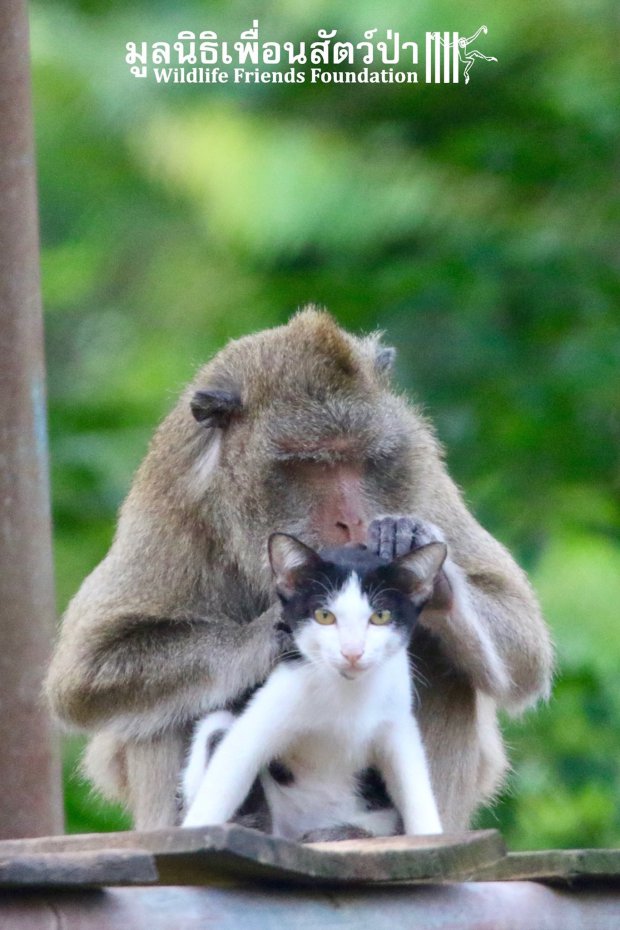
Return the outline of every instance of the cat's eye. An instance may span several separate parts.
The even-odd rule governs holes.
[[[380,610],[373,612],[370,618],[370,622],[374,625],[385,625],[391,621],[391,611],[387,610]]]
[[[323,625],[331,625],[336,622],[336,618],[334,614],[330,611],[323,608],[319,608],[314,611],[314,617],[317,622]]]

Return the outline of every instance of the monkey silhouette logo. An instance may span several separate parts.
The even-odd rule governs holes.
[[[475,49],[469,47],[483,34],[487,36],[488,30],[487,25],[482,25],[473,35],[467,38],[456,33],[452,33],[452,42],[449,38],[450,33],[444,33],[443,38],[439,32],[431,33],[431,38],[442,46],[446,53],[452,50],[455,61],[454,80],[458,80],[458,66],[456,66],[456,60],[465,67],[463,73],[465,84],[469,84],[469,73],[476,60],[484,60],[490,62],[497,62],[497,57],[487,56]]]

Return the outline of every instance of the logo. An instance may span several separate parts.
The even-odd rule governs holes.
[[[487,26],[483,25],[469,38],[462,37],[456,32],[444,32],[442,36],[440,32],[427,33],[426,42],[426,83],[458,83],[460,74],[461,66],[464,65],[463,73],[464,83],[468,85],[470,78],[469,73],[477,60],[482,60],[490,62],[497,62],[497,58],[484,55],[479,51],[470,47],[482,34],[487,35],[488,31]]]
[[[461,36],[458,32],[427,32],[421,42],[403,37],[397,30],[372,28],[365,31],[359,42],[338,35],[338,29],[317,29],[317,40],[276,42],[259,35],[259,20],[253,20],[251,28],[241,32],[238,40],[220,39],[215,31],[207,29],[199,32],[182,30],[173,42],[127,42],[125,59],[132,75],[138,78],[154,77],[157,83],[174,84],[237,84],[300,83],[346,84],[406,83],[448,84],[469,83],[471,70],[477,61],[497,62],[497,58],[483,54],[472,45],[489,31],[484,24],[470,37]]]

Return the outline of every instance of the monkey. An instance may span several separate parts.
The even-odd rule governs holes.
[[[310,305],[297,312],[286,324],[231,341],[202,367],[155,433],[121,510],[110,551],[84,582],[67,609],[46,681],[46,693],[56,717],[90,736],[83,767],[98,791],[125,804],[138,830],[169,827],[180,822],[176,786],[194,723],[209,711],[228,708],[267,678],[277,659],[279,610],[264,544],[273,532],[286,532],[313,548],[363,544],[388,559],[435,540],[445,541],[451,554],[451,569],[439,572],[433,596],[420,615],[414,653],[418,676],[416,708],[442,824],[448,833],[466,830],[476,809],[495,796],[509,768],[497,719],[498,707],[516,713],[549,695],[554,651],[532,587],[508,551],[477,523],[448,473],[435,431],[422,410],[390,385],[395,350],[382,344],[380,334],[356,336],[341,328],[327,311]]]

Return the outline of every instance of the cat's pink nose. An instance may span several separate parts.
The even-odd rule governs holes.
[[[341,653],[346,660],[352,665],[355,665],[363,655],[364,650],[357,647],[345,647],[341,649]]]

